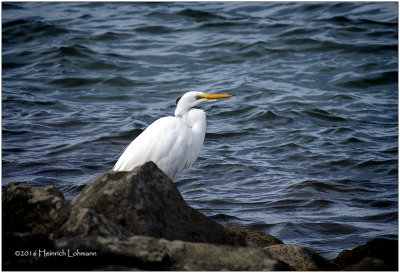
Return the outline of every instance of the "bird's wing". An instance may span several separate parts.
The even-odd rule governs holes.
[[[161,170],[162,170],[171,178],[184,169],[187,164],[187,156],[185,151],[191,146],[191,138],[190,129],[179,119],[175,117],[165,117],[157,120],[148,127],[127,147],[117,162],[113,169],[115,171],[127,171],[131,170],[135,167],[149,161],[155,162]]]

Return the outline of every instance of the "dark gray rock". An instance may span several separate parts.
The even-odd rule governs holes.
[[[191,243],[179,241],[168,242],[162,239],[159,243],[164,243],[172,263],[168,270],[174,270],[197,271],[201,270],[212,271],[218,271],[222,270],[227,271],[272,271],[281,270],[286,271],[290,270],[290,267],[284,263],[272,258],[267,252],[262,249],[243,247],[236,247],[220,245],[197,243]]]
[[[39,189],[20,183],[11,183],[3,188],[3,246],[3,270],[182,270],[206,270],[211,271],[228,270],[232,271],[241,270],[261,271],[282,270],[338,270],[337,262],[342,270],[397,270],[398,242],[380,239],[373,240],[362,246],[341,252],[333,264],[310,249],[294,245],[285,245],[278,239],[268,234],[257,231],[220,225],[187,205],[171,180],[152,163],[147,163],[130,172],[110,172],[101,176],[88,185],[71,204],[65,200],[61,192],[53,187]],[[77,255],[72,258],[56,255],[45,257],[38,255],[40,250],[45,250],[50,253],[89,253],[89,255]],[[32,254],[21,256],[21,250]]]
[[[171,241],[144,236],[133,236],[125,240],[111,237],[107,238],[96,236],[89,236],[91,237],[81,239],[71,238],[66,238],[56,241],[56,244],[59,249],[84,249],[87,251],[96,253],[97,257],[102,257],[101,260],[114,261],[118,261],[118,263],[108,262],[106,268],[114,268],[128,270],[132,269],[159,270],[177,270],[181,271],[208,270],[206,271],[227,270],[233,271],[240,270],[260,271],[283,270],[288,270],[290,269],[286,264],[270,258],[266,252],[261,249],[228,246],[178,241]],[[103,263],[98,262],[93,265],[93,269],[103,269]]]
[[[69,217],[71,209],[71,205],[65,200],[61,192],[52,186],[40,189],[36,188],[20,183],[10,183],[3,189],[2,200],[3,231],[22,232],[45,233],[51,233],[58,229]]]
[[[296,245],[288,245],[281,244],[265,247],[264,249],[270,254],[272,258],[282,261],[291,266],[294,270],[299,271],[324,271],[328,270],[330,271],[339,269],[339,267],[321,256],[312,250],[308,248],[302,246]]]
[[[11,233],[4,237],[3,244],[3,249],[8,250],[3,252],[3,270],[18,270],[65,271],[78,270],[82,271],[93,270],[104,270],[108,267],[118,268],[128,270],[161,270],[166,269],[169,265],[169,258],[167,253],[149,238],[133,240],[130,238],[123,239],[111,236],[107,237],[101,236],[75,237],[64,237],[56,239],[50,239],[48,235],[43,234],[21,233]],[[14,254],[18,252],[18,256]]]
[[[220,244],[245,245],[244,237],[252,244],[256,244],[254,238],[259,237],[261,242],[258,246],[265,245],[268,240],[276,243],[281,241],[269,235],[243,229],[238,229],[222,226],[191,208],[186,204],[172,182],[152,163],[148,163],[133,172],[125,173],[109,173],[91,183],[71,205],[55,187],[39,189],[21,183],[11,183],[3,189],[3,270],[10,270],[232,270],[289,270],[286,264],[270,258],[267,252],[262,249],[227,246]],[[160,237],[180,238],[198,242],[205,241],[219,244],[209,244],[167,240],[144,236],[134,236],[124,226],[135,231],[141,230]],[[90,209],[80,207],[83,203],[105,214],[101,215]],[[83,254],[75,256],[74,253]]]
[[[136,168],[130,172],[109,172],[102,175],[86,186],[83,190],[73,201],[73,205],[89,208],[120,225],[134,234],[143,235],[172,240],[179,240],[195,242],[202,242],[233,245],[245,245],[244,239],[239,236],[229,236],[224,227],[187,205],[174,184],[152,161]]]
[[[70,253],[77,250],[92,255],[92,260],[90,266],[90,270],[103,270],[103,267],[111,267],[124,268],[144,270],[166,270],[170,263],[169,256],[165,248],[157,242],[160,240],[154,238],[141,236],[135,236],[123,239],[111,236],[107,237],[99,236],[90,236],[85,238],[71,237],[67,237],[58,239],[54,242],[57,249],[66,249],[70,250]],[[85,261],[82,256],[82,261]]]
[[[41,270],[45,270],[48,265],[42,263],[43,259],[39,256],[38,249],[55,249],[54,243],[47,234],[22,232],[5,232],[3,228],[2,239],[2,270],[7,271],[20,271]]]
[[[283,244],[283,242],[277,238],[267,233],[259,231],[242,228],[226,226],[223,227],[227,230],[226,231],[231,235],[229,236],[234,236],[243,237],[245,241],[245,245],[249,247],[263,248],[264,247],[279,244]]]
[[[25,184],[17,183],[10,183],[3,191],[2,201],[3,209],[3,227],[5,232],[22,232],[46,234],[57,237],[68,236],[86,236],[90,235],[111,236],[124,237],[132,235],[122,227],[86,208],[74,207],[67,201],[59,190],[52,186],[39,189]]]
[[[398,271],[398,240],[378,239],[373,239],[365,244],[357,247],[351,250],[344,250],[335,258],[334,262],[338,264],[342,269],[347,270],[383,270]]]
[[[261,249],[176,241],[171,241],[144,236],[132,236],[124,239],[112,236],[64,237],[51,240],[46,234],[12,233],[6,238],[7,251],[3,251],[3,270],[39,270],[43,271],[76,270],[127,270],[176,270],[181,271],[206,270],[211,271],[228,270],[232,271],[241,270],[257,271],[290,270],[289,266],[270,257],[267,252]],[[32,252],[36,251],[36,255],[14,256],[14,252],[22,249]],[[50,255],[44,256],[43,250]],[[57,252],[62,256],[56,256]]]
[[[378,258],[372,257],[366,257],[356,263],[353,264],[344,268],[343,267],[343,271],[384,271],[391,270],[386,264],[384,260]]]
[[[55,234],[56,237],[68,236],[70,237],[75,236],[86,237],[91,235],[107,237],[108,236],[114,236],[120,238],[126,238],[132,234],[119,225],[118,225],[93,211],[86,208],[81,208],[74,205],[71,210],[69,217],[66,221]]]

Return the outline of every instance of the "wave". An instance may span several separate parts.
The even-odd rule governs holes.
[[[375,88],[384,85],[391,85],[396,82],[398,82],[398,71],[383,71],[385,72],[369,73],[367,78],[365,75],[360,75],[356,77],[352,77],[350,78],[345,75],[341,78],[337,79],[332,83],[341,88],[360,89]]]
[[[151,34],[164,34],[169,33],[175,31],[172,29],[164,26],[158,25],[154,25],[156,26],[150,26],[138,27],[134,29],[137,32],[139,32]]]
[[[213,14],[213,13],[208,12],[199,10],[188,9],[184,9],[184,10],[178,12],[178,16],[179,15],[193,19],[197,21],[198,22],[213,20],[225,20],[226,18],[222,16]]]
[[[3,30],[3,39],[5,39],[10,43],[31,42],[29,41],[35,40],[38,35],[45,37],[52,37],[64,35],[69,33],[69,30],[63,27],[53,24],[47,23],[38,18],[30,18],[28,19],[20,19],[3,22],[2,26]]]

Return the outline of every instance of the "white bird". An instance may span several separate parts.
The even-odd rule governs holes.
[[[206,123],[206,116],[204,110],[193,108],[205,102],[235,96],[227,94],[207,94],[192,91],[186,93],[180,98],[176,99],[177,105],[175,112],[175,116],[169,116],[158,119],[145,129],[139,136],[134,139],[121,155],[114,167],[112,171],[129,171],[136,167],[149,161],[153,161],[166,174],[172,179],[182,172],[185,169],[190,167],[196,160],[203,145],[205,135]]]

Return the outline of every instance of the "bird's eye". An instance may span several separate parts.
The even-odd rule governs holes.
[[[182,97],[180,97],[176,99],[176,105],[177,105],[179,101],[181,98]]]

